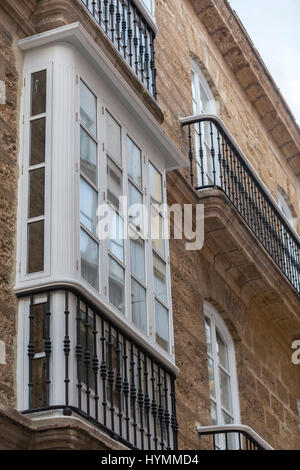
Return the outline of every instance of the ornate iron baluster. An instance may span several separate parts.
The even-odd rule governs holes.
[[[170,428],[169,430],[170,423],[169,404],[168,390],[167,377],[166,370],[164,370],[164,387],[163,391],[164,391],[165,404],[164,421],[166,430],[167,444],[167,450],[171,450],[170,443]]]
[[[117,343],[116,347],[117,361],[117,367],[116,384],[116,388],[118,396],[118,406],[119,428],[119,433],[122,438],[123,433],[122,430],[122,420],[123,416],[122,409],[122,384],[121,363],[121,345],[119,336],[119,332],[117,329],[117,337],[116,339]]]
[[[87,414],[90,415],[90,393],[91,395],[90,386],[90,366],[91,356],[89,346],[89,320],[88,309],[88,305],[86,305],[85,320],[85,347],[84,362],[85,368],[86,392],[87,410]]]
[[[133,54],[132,49],[132,45],[133,33],[131,21],[131,14],[132,16],[130,0],[128,0],[127,5],[127,22],[128,26],[127,30],[128,38],[128,46],[129,54],[128,52],[130,68],[133,64],[132,58]]]
[[[106,359],[105,338],[105,325],[104,320],[105,319],[101,318],[101,351],[102,355],[100,369],[100,375],[102,379],[102,395],[103,395],[102,399],[103,415],[104,424],[106,427],[107,421],[107,409],[106,388],[107,368],[106,363]]]
[[[131,362],[130,360],[131,368],[131,379],[130,390],[130,394],[132,413],[133,425],[134,441],[134,445],[136,448],[137,444],[137,432],[136,411],[136,401],[137,395],[135,383],[135,363],[134,358],[133,343],[131,343]]]
[[[34,314],[33,307],[34,298],[33,295],[30,296],[29,317],[29,340],[28,347],[29,369],[29,378],[28,382],[29,396],[29,409],[32,409],[32,402],[33,382],[33,376],[32,372],[33,368],[34,348],[33,329]]]
[[[115,28],[115,24],[114,17],[115,7],[114,0],[111,0],[110,2],[109,9],[110,19],[110,23],[111,39],[114,44],[115,37],[114,36]]]
[[[48,290],[47,295],[46,314],[45,343],[46,365],[46,406],[49,406],[50,400],[50,386],[51,382],[50,377],[50,364],[51,348],[52,348],[50,336],[50,320],[51,316],[50,301],[50,293]]]
[[[151,360],[151,373],[152,393],[152,397],[151,408],[153,420],[154,440],[155,451],[156,450],[158,450],[158,446],[157,427],[157,406],[155,388],[155,377],[153,360]]]
[[[140,349],[138,349],[138,368],[137,366],[138,372],[138,396],[137,394],[140,414],[140,431],[141,445],[141,449],[144,450],[144,418],[143,414],[144,410],[143,405],[144,407],[144,398],[142,384],[142,370],[140,353]]]
[[[162,401],[162,384],[161,379],[160,368],[158,365],[158,394],[159,398],[158,411],[158,416],[160,424],[160,430],[161,434],[160,439],[160,445],[162,450],[164,450],[164,411]]]
[[[65,377],[64,381],[65,385],[65,402],[64,415],[71,415],[71,410],[69,407],[69,385],[70,381],[69,376],[69,358],[71,346],[70,342],[69,331],[69,291],[65,289],[65,309],[64,313],[65,317],[65,331],[64,344],[65,366]]]
[[[172,409],[171,422],[171,426],[173,433],[173,449],[176,450],[178,449],[178,437],[177,439],[178,433],[178,424],[176,414],[176,405],[175,384],[175,379],[172,375],[170,378],[171,382],[171,399]]]
[[[210,154],[211,154],[213,170],[213,184],[216,185],[216,176],[215,159],[215,155],[214,142],[214,138],[213,131],[212,122],[210,122],[210,129],[211,147]]]
[[[99,362],[97,352],[97,326],[96,313],[94,309],[93,314],[93,352],[92,367],[94,375],[94,389],[95,393],[94,397],[95,409],[95,419],[98,420],[99,413],[98,408],[99,410],[99,405],[98,384],[98,380]]]
[[[123,47],[123,55],[126,60],[127,48],[127,43],[126,32],[127,28],[126,19],[126,4],[125,0],[123,0],[122,3],[122,29]]]
[[[125,399],[125,413],[126,431],[127,439],[128,443],[130,441],[129,428],[130,419],[129,414],[129,392],[130,388],[128,378],[128,371],[127,366],[128,368],[127,360],[128,362],[127,347],[127,341],[124,337],[123,353],[124,375],[123,388]]]
[[[112,349],[113,345],[112,338],[111,330],[111,326],[109,323],[109,330],[108,347],[109,351],[108,352],[109,357],[108,364],[108,380],[110,395],[110,400],[111,422],[111,428],[114,433],[114,414],[115,410],[114,405],[114,372],[112,360]]]
[[[144,401],[146,420],[146,425],[147,431],[146,435],[148,443],[148,450],[151,450],[151,434],[150,419],[150,415],[151,403],[149,395],[149,384],[148,382],[149,378],[148,367],[147,365],[148,359],[145,353],[144,354],[144,383],[145,397]]]
[[[116,33],[117,45],[119,52],[121,48],[120,44],[121,38],[121,27],[120,29],[121,21],[120,4],[120,0],[117,0],[117,4],[116,21]]]
[[[82,391],[81,365],[82,361],[82,348],[80,334],[81,313],[80,306],[80,299],[81,298],[77,297],[77,308],[76,323],[77,333],[76,348],[77,370],[77,378],[78,400],[78,407],[80,411],[82,407],[82,399],[81,395]]]

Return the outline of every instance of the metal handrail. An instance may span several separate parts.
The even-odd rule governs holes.
[[[226,434],[238,434],[243,435],[247,439],[244,444],[245,446],[245,450],[274,450],[265,440],[250,427],[245,425],[239,424],[228,424],[226,425],[198,426],[196,431],[201,435],[213,435],[211,436]],[[242,449],[242,443],[239,439],[239,445],[241,451]]]
[[[300,294],[300,238],[283,213],[265,185],[256,172],[221,119],[217,116],[212,114],[201,114],[180,119],[181,125],[188,127],[189,152],[191,184],[195,189],[199,190],[211,187],[217,187],[224,191],[240,214],[296,290]],[[211,179],[205,175],[205,158],[210,160],[212,168]],[[195,186],[194,163],[198,164],[200,180]],[[196,144],[198,145],[198,151],[197,158],[195,158]],[[197,131],[197,137],[191,130]],[[204,138],[209,141],[204,144]]]
[[[157,97],[156,80],[155,55],[154,43],[157,30],[156,24],[141,3],[136,0],[116,0],[112,1],[106,0],[99,2],[92,0],[81,0],[83,4],[103,31],[119,52],[122,59],[123,58],[155,100]]]

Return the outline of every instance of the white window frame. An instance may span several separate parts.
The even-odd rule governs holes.
[[[229,331],[225,323],[217,311],[209,302],[205,301],[204,304],[204,317],[208,318],[211,325],[212,355],[207,354],[214,362],[214,374],[215,392],[216,396],[215,398],[210,395],[210,401],[212,401],[216,404],[217,414],[217,425],[222,425],[221,414],[222,409],[218,369],[219,365],[218,357],[216,349],[216,329],[227,347],[228,355],[228,370],[230,378],[230,386],[232,405],[232,413],[226,411],[226,413],[232,416],[233,423],[237,424],[240,423],[240,417],[239,396],[236,363],[234,343]]]
[[[78,117],[80,112],[80,83],[83,82],[95,96],[97,100],[98,170],[98,203],[106,202],[113,211],[118,212],[107,196],[107,162],[106,121],[106,113],[109,113],[121,128],[121,142],[122,164],[122,178],[122,196],[128,196],[128,188],[130,179],[128,172],[127,137],[131,139],[141,151],[143,201],[148,210],[148,234],[144,234],[144,228],[138,233],[144,242],[145,250],[145,283],[138,281],[140,285],[146,288],[147,331],[142,331],[133,321],[131,303],[131,278],[136,279],[130,268],[130,238],[124,241],[124,263],[117,259],[109,250],[109,240],[99,242],[99,291],[96,293],[101,295],[110,309],[116,316],[125,318],[132,328],[138,331],[153,342],[163,354],[174,355],[173,322],[171,304],[171,281],[169,259],[169,245],[164,239],[165,256],[159,255],[166,265],[167,300],[164,302],[154,293],[153,263],[153,251],[157,253],[152,245],[150,229],[151,225],[151,210],[149,168],[151,163],[162,176],[162,182],[163,206],[167,202],[166,187],[166,172],[162,165],[145,150],[143,140],[123,120],[119,115],[117,107],[105,100],[101,93],[89,79],[88,75],[78,74],[77,82],[78,88],[77,94],[78,108]],[[109,300],[109,257],[115,260],[125,271],[125,313],[120,312]],[[155,306],[156,299],[168,312],[169,334],[168,351],[156,343]],[[81,276],[81,281],[85,286],[87,290],[96,290]],[[123,217],[124,232],[129,227],[135,227]],[[165,206],[162,212],[163,222],[163,227],[166,227],[166,215]],[[80,119],[77,120],[78,134],[77,141],[80,141]],[[77,159],[80,169],[80,144]],[[81,259],[79,255],[79,273],[81,273]],[[80,206],[78,206],[78,217],[80,220]]]
[[[24,73],[24,99],[22,107],[23,113],[21,131],[21,146],[22,150],[20,154],[21,176],[22,183],[19,187],[19,196],[22,202],[18,208],[18,230],[21,235],[21,239],[18,248],[19,253],[18,257],[19,261],[18,271],[22,280],[34,280],[40,278],[49,276],[50,270],[50,236],[51,194],[51,176],[52,132],[52,63],[45,64],[31,68]],[[39,221],[44,220],[44,270],[39,272],[27,273],[28,255],[28,225],[34,221]],[[28,218],[29,196],[29,178],[30,170],[36,169],[45,167],[44,198],[44,215],[34,218]],[[34,165],[30,165],[30,122],[44,117],[46,121],[45,130],[45,159],[44,163]],[[31,116],[31,77],[34,73],[43,71],[46,70],[46,111],[40,115]]]
[[[208,114],[216,115],[217,109],[215,99],[210,87],[202,71],[198,65],[194,60],[191,60],[192,83],[193,115]],[[205,185],[212,185],[212,176],[209,170],[208,163],[208,153],[211,146],[209,134],[209,142],[207,142],[208,150],[206,147],[205,134],[210,132],[208,123],[201,123],[200,126],[202,136],[203,160],[203,164]],[[199,187],[202,179],[200,164],[199,147],[200,149],[199,124],[194,124],[195,134],[195,150],[197,166],[197,176]],[[203,110],[201,96],[201,87],[202,87],[208,99],[207,104],[207,110]],[[217,172],[216,177],[218,180],[218,165],[216,165]],[[217,148],[217,141],[215,141],[215,151]]]

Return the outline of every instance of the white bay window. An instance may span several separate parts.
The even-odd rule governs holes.
[[[78,290],[107,315],[115,324],[126,328],[134,338],[167,364],[174,364],[174,348],[168,242],[164,238],[166,191],[165,184],[166,170],[186,166],[186,160],[168,137],[80,25],[76,24],[61,28],[50,34],[46,33],[21,41],[20,45],[25,51],[25,70],[23,143],[19,161],[23,169],[20,181],[20,197],[18,225],[18,267],[16,292],[22,295],[33,290],[58,286],[67,286]],[[108,207],[109,216],[108,239],[102,239],[98,229],[103,215],[99,207]],[[127,211],[120,202],[120,197],[127,198]],[[43,64],[46,55],[49,65]]]

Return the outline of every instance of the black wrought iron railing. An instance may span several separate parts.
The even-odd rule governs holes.
[[[243,425],[233,425],[220,425],[197,427],[197,430],[200,436],[209,436],[210,438],[209,444],[212,448],[208,450],[247,450],[245,451],[254,450],[272,450],[274,449],[254,431],[250,427]]]
[[[153,97],[157,99],[156,80],[155,55],[154,43],[155,37],[155,32],[153,26],[134,0],[81,0],[95,20],[117,49],[121,55]]]
[[[300,295],[300,238],[287,221],[274,200],[245,157],[223,123],[216,115],[199,115],[181,119],[181,125],[187,127],[189,146],[190,174],[192,186],[199,190],[216,187],[223,191],[274,261]]]
[[[61,409],[65,415],[78,414],[90,421],[115,439],[132,448],[151,450],[160,450],[177,449],[177,437],[178,427],[176,417],[175,390],[175,379],[174,374],[142,347],[123,329],[119,328],[101,311],[85,297],[74,289],[55,289],[28,294],[20,299],[25,305],[24,329],[28,332],[28,365],[24,365],[24,403],[28,403],[28,408],[22,412],[30,413]]]

